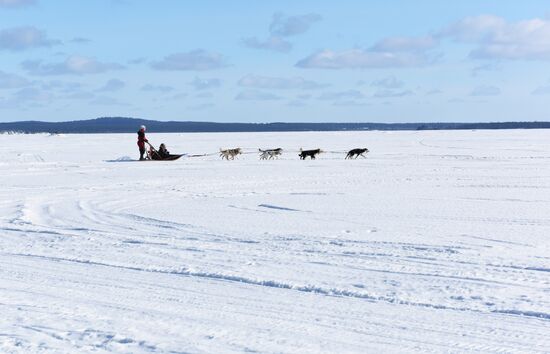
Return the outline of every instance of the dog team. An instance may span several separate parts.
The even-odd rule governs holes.
[[[174,160],[184,155],[171,155],[166,148],[165,144],[161,144],[158,151],[153,148],[145,136],[146,127],[142,125],[137,133],[138,137],[137,146],[138,144],[140,155],[140,160]],[[260,160],[277,159],[282,155],[283,148],[265,149],[259,149],[259,156]],[[234,160],[239,155],[243,153],[242,148],[234,148],[232,149],[220,149],[219,155],[222,159],[229,160]],[[298,156],[304,161],[308,156],[311,160],[316,159],[316,156],[324,152],[320,149],[304,150],[300,148]],[[370,151],[366,148],[356,148],[349,151],[348,152],[345,158],[346,159],[356,158],[360,156],[366,158],[364,154]],[[145,144],[149,144],[150,148],[149,152],[146,151]],[[147,158],[143,157],[146,153],[149,154]]]
[[[282,155],[283,149],[281,148],[277,148],[273,149],[267,149],[265,150],[259,149],[259,156],[260,160],[277,159]],[[233,149],[220,149],[220,158],[228,160],[234,160],[238,155],[242,154],[242,148],[235,148]],[[301,148],[298,155],[302,161],[308,157],[313,160],[319,154],[325,152],[321,149],[303,150]],[[346,155],[345,159],[356,159],[360,156],[366,158],[364,154],[370,151],[366,148],[356,148],[349,151]]]

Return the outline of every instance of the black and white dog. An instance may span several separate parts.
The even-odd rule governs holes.
[[[277,148],[275,149],[269,149],[265,150],[259,149],[260,155],[260,159],[263,160],[277,158],[282,154],[283,149],[281,148]]]

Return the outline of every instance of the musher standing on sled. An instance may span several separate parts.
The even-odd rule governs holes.
[[[146,151],[145,147],[145,143],[149,141],[145,137],[146,126],[142,125],[137,133],[138,135],[138,139],[137,144],[139,148],[140,156],[140,161],[145,160],[144,155]]]

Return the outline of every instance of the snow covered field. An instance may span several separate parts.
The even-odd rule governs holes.
[[[1,135],[0,234],[0,353],[155,352],[166,353],[283,352],[317,353],[414,352],[550,352],[550,131],[509,131],[357,132],[309,133],[147,134],[154,144],[166,143],[170,151],[193,154],[214,153],[221,147],[266,148],[282,147],[287,150],[278,161],[259,161],[256,153],[243,155],[234,161],[221,161],[217,155],[182,159],[172,162],[133,162],[137,154],[135,135]],[[299,161],[295,151],[300,147],[339,151],[365,146],[372,150],[367,159],[345,160],[343,153],[324,153],[316,160]]]

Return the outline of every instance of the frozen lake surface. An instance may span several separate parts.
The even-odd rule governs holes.
[[[147,134],[156,147],[163,141],[173,153],[214,155],[182,158],[173,162],[137,162],[136,135],[0,135],[2,157],[0,193],[0,353],[152,352],[167,353],[284,352],[316,353],[413,352],[550,352],[550,130],[511,130],[507,131],[464,131],[194,134]],[[248,153],[233,161],[221,161],[216,153],[221,148],[242,147]],[[285,148],[280,160],[258,161],[257,148]],[[327,150],[315,160],[299,161],[296,151],[301,147]],[[368,146],[368,159],[344,160],[344,150]]]

